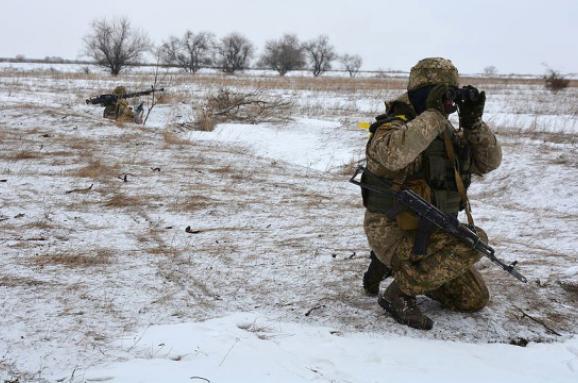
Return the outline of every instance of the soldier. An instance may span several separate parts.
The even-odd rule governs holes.
[[[395,188],[410,188],[445,212],[457,215],[465,207],[469,221],[473,225],[466,193],[472,174],[482,175],[496,169],[501,161],[501,148],[491,130],[482,120],[486,94],[482,91],[478,96],[454,102],[454,95],[458,94],[459,79],[457,70],[450,60],[439,58],[427,58],[418,62],[411,70],[406,94],[388,105],[388,115],[379,116],[371,128],[372,134],[366,147],[367,169],[362,178],[366,184],[383,185],[383,179],[392,182]],[[433,325],[432,320],[422,313],[416,303],[416,296],[425,295],[438,301],[445,308],[468,312],[480,310],[488,303],[490,295],[485,283],[474,265],[481,257],[478,253],[449,235],[435,230],[430,234],[425,255],[417,257],[413,246],[419,224],[416,217],[407,212],[400,212],[394,221],[388,219],[385,213],[396,207],[393,198],[364,188],[363,195],[366,210],[364,227],[374,258],[364,278],[364,286],[368,292],[376,292],[380,280],[391,268],[394,279],[377,302],[398,322],[417,329],[430,330]],[[454,128],[447,117],[459,109],[459,131]],[[478,229],[479,236],[487,241],[486,233]],[[478,91],[472,87],[466,87],[467,90]]]
[[[106,105],[103,114],[104,118],[112,119],[123,122],[129,122],[142,123],[142,113],[143,115],[142,103],[137,107],[135,112],[132,106],[131,107],[126,99],[122,98],[127,92],[125,86],[118,86],[113,90],[113,94],[119,98],[115,103],[110,105]]]

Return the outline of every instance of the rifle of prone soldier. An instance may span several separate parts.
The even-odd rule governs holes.
[[[157,89],[153,88],[152,89],[144,91],[129,93],[119,96],[112,94],[105,94],[95,97],[86,100],[86,104],[99,105],[106,106],[110,105],[114,105],[120,99],[126,99],[131,98],[138,97],[151,94],[157,92],[164,91],[164,88]]]

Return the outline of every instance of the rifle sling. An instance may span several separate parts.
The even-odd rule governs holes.
[[[467,216],[468,222],[472,229],[475,227],[470,205],[465,186],[462,178],[459,172],[458,165],[455,153],[453,144],[448,130],[446,129],[444,132],[444,143],[448,157],[450,161],[453,165],[454,173],[457,189],[461,199],[464,204],[465,210]]]

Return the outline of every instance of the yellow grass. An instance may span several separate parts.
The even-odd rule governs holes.
[[[34,263],[39,266],[58,265],[69,267],[87,267],[101,265],[105,265],[111,263],[111,250],[100,249],[95,252],[89,253],[60,253],[44,255],[40,255],[34,259]]]

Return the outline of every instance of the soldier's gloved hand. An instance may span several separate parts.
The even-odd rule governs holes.
[[[443,84],[439,84],[441,85],[437,85],[431,89],[428,96],[426,100],[426,109],[436,109],[441,113],[445,115],[446,114],[445,109],[445,102],[449,89],[448,85]]]
[[[459,123],[462,128],[466,130],[473,128],[475,124],[481,121],[483,114],[485,105],[486,97],[485,92],[483,91],[474,99],[468,98],[458,103],[458,107]],[[470,86],[466,87],[463,88],[472,87]]]

